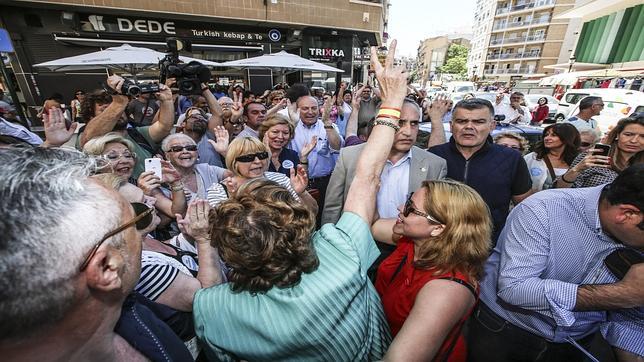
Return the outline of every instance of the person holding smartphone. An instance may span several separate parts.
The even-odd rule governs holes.
[[[644,114],[640,113],[620,120],[605,138],[607,144],[597,144],[587,152],[578,155],[567,172],[557,179],[557,188],[571,187],[575,188],[584,187],[591,187],[611,182],[629,165],[630,158],[644,149]]]

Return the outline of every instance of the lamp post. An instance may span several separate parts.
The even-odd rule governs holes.
[[[574,55],[571,55],[570,59],[569,57],[569,66],[568,70],[569,74],[571,72],[573,67],[576,60],[576,57]]]

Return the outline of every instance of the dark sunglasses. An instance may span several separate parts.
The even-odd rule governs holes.
[[[252,162],[257,158],[260,160],[264,160],[268,158],[269,154],[265,151],[263,152],[259,152],[257,153],[244,155],[236,157],[235,160],[238,162],[246,163],[248,162]]]
[[[140,231],[145,229],[152,223],[153,217],[152,213],[154,209],[142,203],[131,203],[136,216],[134,218],[113,230],[105,234],[101,240],[96,244],[80,266],[81,273],[88,265],[91,259],[103,243],[112,236],[114,236],[132,226],[135,225],[136,229]]]
[[[183,150],[192,151],[197,151],[197,146],[195,145],[186,145],[184,146],[178,145],[176,146],[172,146],[165,152],[173,152],[171,153],[182,152]]]
[[[580,146],[583,147],[589,147],[593,144],[586,142],[581,142]]]
[[[410,213],[412,213],[425,218],[429,221],[435,224],[444,224],[443,222],[439,221],[435,218],[426,213],[423,212],[415,208],[412,201],[413,191],[409,196],[406,202],[404,207],[403,212],[404,217],[408,217]]]

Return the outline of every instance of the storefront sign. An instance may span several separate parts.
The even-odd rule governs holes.
[[[281,32],[277,29],[267,29],[266,32],[259,32],[254,28],[249,28],[253,31],[243,31],[245,27],[239,27],[234,30],[214,29],[210,28],[210,23],[199,23],[180,21],[170,21],[151,19],[144,19],[96,15],[81,15],[81,30],[87,32],[141,34],[152,35],[175,36],[183,37],[187,39],[202,39],[227,40],[245,42],[264,42],[268,41],[277,42],[281,40]]]
[[[336,57],[344,57],[345,55],[343,50],[341,49],[325,48],[309,48],[309,58],[312,59],[315,57],[323,58],[326,59],[330,59]]]

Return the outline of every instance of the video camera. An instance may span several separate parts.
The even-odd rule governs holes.
[[[506,117],[504,116],[506,115],[500,114],[496,114],[498,115],[494,115],[494,121],[495,121],[500,123],[504,121]]]
[[[159,84],[153,83],[140,83],[132,81],[128,79],[125,79],[119,92],[124,95],[134,96],[135,97],[141,94],[151,93],[155,93],[160,91]]]
[[[202,92],[201,87],[201,83],[207,83],[211,78],[210,70],[202,64],[196,61],[192,61],[188,63],[180,63],[179,56],[179,51],[184,50],[190,51],[191,47],[190,43],[181,40],[177,38],[166,38],[167,51],[166,56],[159,62],[160,74],[160,83],[165,83],[167,78],[175,78],[179,94],[184,95],[200,95]]]

